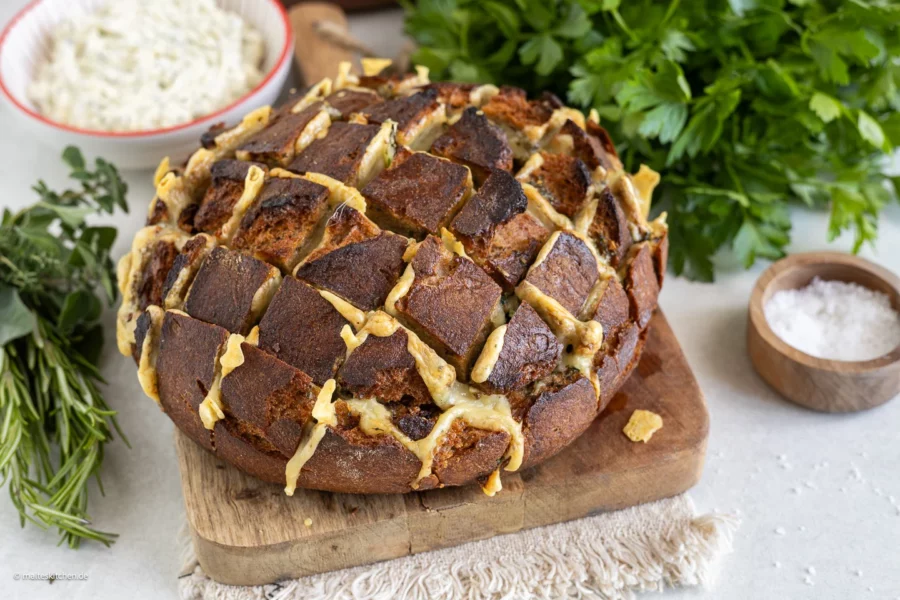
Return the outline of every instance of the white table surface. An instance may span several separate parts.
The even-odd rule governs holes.
[[[738,513],[744,519],[735,541],[735,553],[725,558],[717,585],[711,590],[669,591],[668,598],[797,599],[900,598],[900,400],[858,415],[827,415],[807,411],[781,399],[754,374],[745,349],[746,310],[750,290],[766,263],[747,271],[722,268],[714,286],[669,276],[660,300],[706,396],[712,421],[707,464],[702,480],[692,492],[699,509]],[[179,560],[175,539],[183,520],[183,505],[172,439],[172,424],[139,389],[133,363],[117,354],[113,337],[113,311],[107,311],[108,338],[100,368],[109,382],[105,392],[132,444],[130,451],[118,441],[110,447],[102,473],[107,496],[92,495],[91,512],[97,527],[122,534],[112,549],[89,543],[76,552],[56,546],[56,533],[20,527],[14,510],[0,489],[0,598],[142,599],[175,597]],[[66,172],[57,157],[62,148],[45,147],[29,139],[13,113],[0,109],[0,207],[16,208],[35,200],[29,187],[40,177],[53,186],[64,185]],[[351,17],[352,31],[384,55],[394,55],[401,43],[399,11]],[[131,215],[110,219],[121,230],[114,253],[121,256],[141,223],[153,191],[150,172],[127,172]],[[830,245],[825,244],[826,215],[799,210],[795,216],[793,251],[851,248],[849,235]],[[863,256],[900,273],[900,206],[893,205],[884,213],[878,247],[864,249]],[[86,574],[88,580],[56,583],[14,581],[14,574],[41,572]],[[0,0],[0,23],[5,23],[26,0]]]

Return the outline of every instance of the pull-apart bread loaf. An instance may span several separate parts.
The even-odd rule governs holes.
[[[663,278],[667,248],[665,219],[647,220],[650,196],[659,177],[648,169],[627,175],[605,130],[549,93],[532,100],[517,88],[429,82],[425,70],[404,76],[352,75],[344,64],[336,80],[324,80],[280,107],[256,109],[234,127],[213,126],[184,167],[161,163],[147,223],[118,267],[122,298],[117,330],[119,349],[136,360],[141,386],[183,432],[211,452],[260,479],[285,485],[289,495],[298,487],[354,493],[398,493],[479,482],[490,495],[501,487],[500,473],[530,467],[557,453],[587,428],[637,365]]]

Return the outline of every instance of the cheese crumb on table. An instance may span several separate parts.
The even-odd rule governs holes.
[[[309,528],[310,527],[312,526],[313,522],[314,521],[310,518],[306,518],[305,520],[304,518],[304,525]]]
[[[639,409],[634,411],[631,416],[623,431],[628,438],[634,442],[645,442],[649,441],[655,432],[662,428],[663,422],[661,416],[653,412]]]

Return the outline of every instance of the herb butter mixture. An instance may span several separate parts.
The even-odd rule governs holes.
[[[261,35],[237,15],[219,9],[213,0],[120,0],[109,3],[95,12],[82,14],[62,23],[50,33],[50,51],[47,62],[39,66],[28,94],[42,114],[56,121],[81,128],[109,131],[133,131],[168,127],[187,122],[225,107],[253,88],[264,77],[260,68],[265,48]]]

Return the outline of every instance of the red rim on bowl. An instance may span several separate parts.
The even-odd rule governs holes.
[[[163,128],[130,132],[118,132],[84,129],[57,122],[49,119],[19,102],[8,89],[3,79],[2,69],[0,69],[0,90],[7,99],[20,110],[31,117],[49,126],[79,134],[103,137],[124,138],[138,138],[173,132],[189,128],[207,122],[214,122],[216,118],[235,108],[262,89],[279,71],[290,50],[293,38],[289,19],[286,10],[279,0],[267,0],[279,10],[284,29],[285,40],[277,61],[260,83],[232,103],[212,113],[181,124]],[[2,55],[7,36],[14,27],[43,0],[33,0],[17,13],[0,34],[0,57]]]

